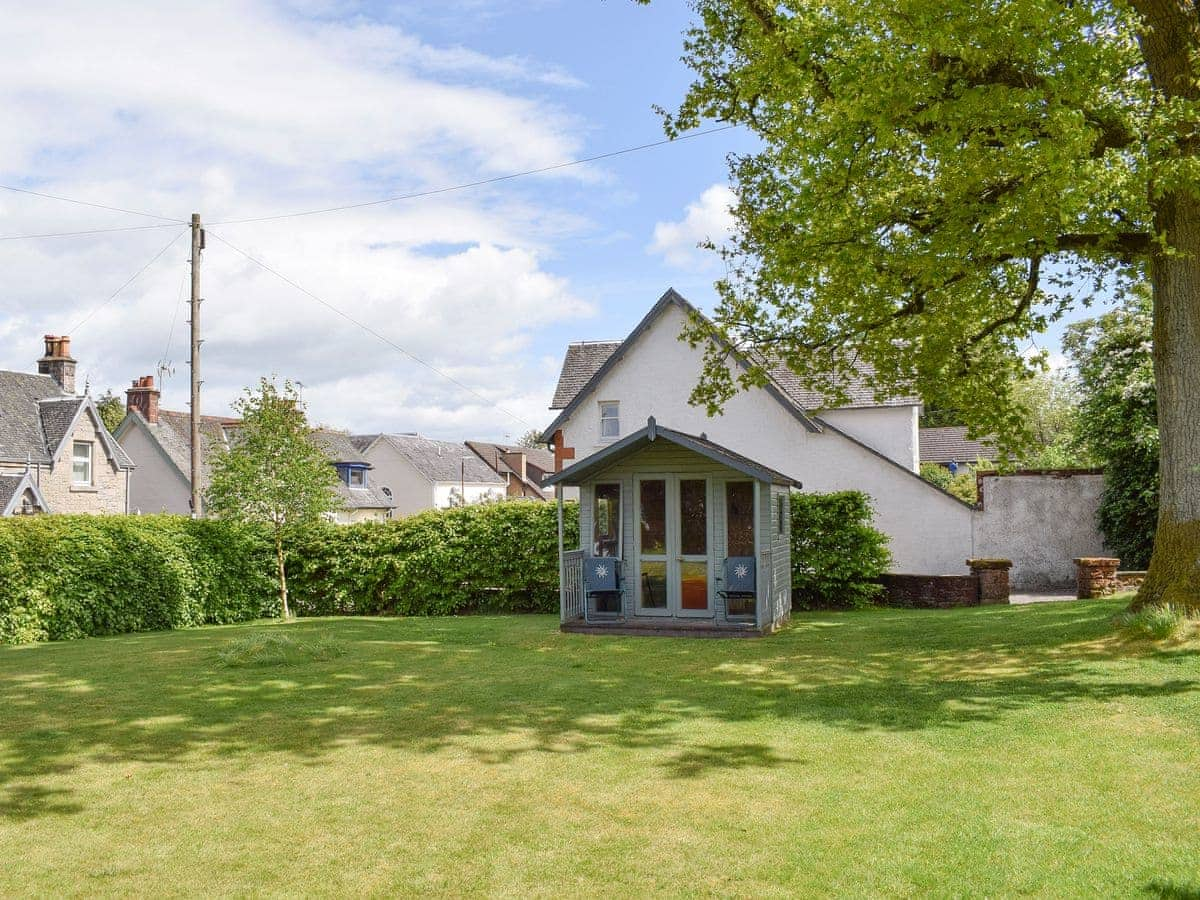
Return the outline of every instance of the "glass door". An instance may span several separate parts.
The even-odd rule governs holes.
[[[710,616],[712,612],[709,578],[709,515],[708,480],[702,479],[679,479],[675,506],[678,516],[678,542],[676,582],[678,588],[677,595],[676,615],[700,617]]]
[[[651,479],[638,479],[637,484],[638,546],[638,563],[636,597],[636,613],[642,615],[670,615],[669,580],[668,575],[670,556],[668,552],[668,480],[664,478]]]

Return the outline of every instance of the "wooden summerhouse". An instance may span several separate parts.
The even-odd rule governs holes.
[[[755,635],[772,631],[788,619],[791,609],[789,527],[791,490],[800,486],[784,475],[706,439],[661,427],[650,417],[646,426],[545,480],[555,488],[559,501],[560,613],[564,631],[643,632],[666,634]],[[578,486],[581,548],[563,547],[563,486]]]

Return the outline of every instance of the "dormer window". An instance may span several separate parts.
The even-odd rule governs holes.
[[[615,401],[601,401],[599,405],[600,415],[600,440],[615,440],[620,436],[619,413],[619,403]]]
[[[357,464],[335,463],[341,481],[351,488],[363,490],[367,489],[367,464]]]
[[[365,469],[359,468],[349,468],[349,486],[353,488],[366,488],[366,473]]]

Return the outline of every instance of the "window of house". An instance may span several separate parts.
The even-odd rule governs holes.
[[[620,484],[597,484],[594,491],[593,530],[593,556],[602,557],[616,557],[620,555]]]
[[[92,443],[85,441],[75,441],[73,445],[72,466],[72,483],[76,485],[85,485],[90,486],[92,482]]]
[[[619,404],[615,401],[603,401],[599,403],[600,411],[600,438],[606,440],[617,439],[620,435],[619,416]]]
[[[366,484],[366,473],[364,469],[358,468],[351,468],[349,471],[349,487],[365,488]]]

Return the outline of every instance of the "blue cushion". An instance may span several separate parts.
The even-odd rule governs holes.
[[[586,593],[591,593],[620,590],[619,583],[620,559],[612,557],[591,557],[584,560],[584,581]]]
[[[756,571],[755,558],[750,556],[729,557],[725,560],[724,569],[724,590],[728,592],[754,592],[756,588]]]

